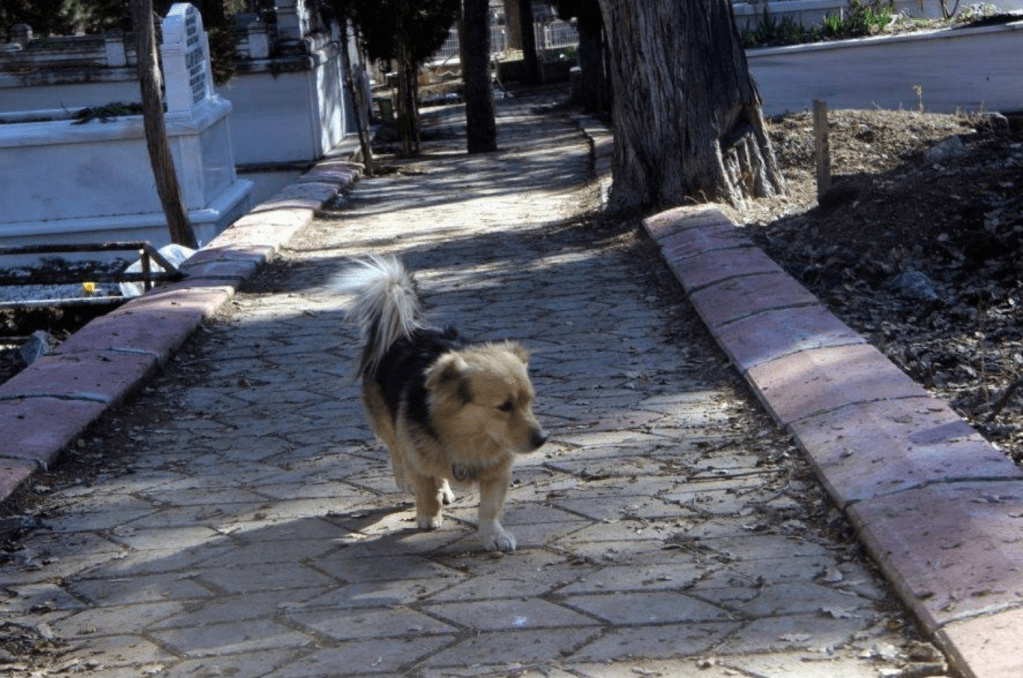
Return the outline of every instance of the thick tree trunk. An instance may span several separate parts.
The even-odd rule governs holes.
[[[747,63],[735,25],[730,0],[694,0],[666,2],[636,2],[632,0],[599,0],[608,36],[614,94],[614,178],[609,209],[613,211],[638,211],[693,202],[721,201],[738,206],[747,198],[769,196],[784,192],[784,182],[765,131],[759,94],[748,72]]]
[[[198,245],[180,195],[180,191],[166,132],[163,101],[161,89],[162,77],[157,59],[152,4],[152,0],[131,0],[130,7],[136,47],[145,132],[148,152],[157,190],[168,224],[171,242],[195,249]]]
[[[488,0],[463,0],[463,10],[460,24],[461,32],[460,41],[464,88],[467,132],[467,149],[470,154],[494,151],[497,147],[497,136],[493,92],[490,73],[490,39],[488,13]]]

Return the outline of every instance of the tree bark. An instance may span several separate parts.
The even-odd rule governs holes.
[[[350,23],[346,15],[342,15],[339,23],[345,37],[341,47],[342,67],[344,74],[345,84],[352,96],[353,106],[353,114],[358,133],[363,162],[363,172],[371,178],[374,174],[373,160],[367,119],[366,118],[367,104],[364,100],[363,90],[361,86],[356,86],[352,71],[352,65],[349,51],[351,30]]]
[[[462,34],[460,38],[465,102],[467,134],[467,149],[469,153],[491,152],[497,150],[497,137],[493,91],[490,72],[489,0],[464,0],[460,26]]]
[[[784,192],[784,182],[764,127],[760,97],[749,74],[745,56],[734,21],[730,0],[695,0],[664,2],[636,2],[632,0],[600,0],[609,46],[614,96],[614,135],[613,182],[609,211],[632,212],[696,202],[722,201],[738,207],[748,198],[770,196]]]
[[[610,97],[611,89],[605,69],[604,40],[604,29],[598,13],[598,20],[579,18],[578,25],[579,40],[578,55],[579,65],[582,71],[581,93],[583,109],[602,117],[610,112]]]
[[[523,56],[523,64],[524,68],[523,77],[526,84],[539,84],[541,77],[535,34],[534,18],[532,6],[532,0],[519,0],[519,18]]]
[[[180,190],[166,133],[162,92],[162,76],[157,58],[152,0],[131,0],[130,8],[135,40],[147,148],[158,194],[167,220],[171,242],[197,250],[198,245],[187,214],[181,199]]]

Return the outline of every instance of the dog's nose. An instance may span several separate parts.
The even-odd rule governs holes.
[[[542,431],[538,431],[533,434],[531,438],[531,443],[534,450],[540,448],[548,439],[548,435]]]

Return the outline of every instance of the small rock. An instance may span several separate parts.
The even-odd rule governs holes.
[[[19,350],[20,356],[27,366],[31,364],[48,353],[56,343],[49,333],[43,330],[38,330],[33,332],[28,341],[23,344]]]
[[[939,143],[926,151],[925,156],[926,160],[931,163],[940,163],[951,159],[965,156],[967,153],[966,149],[959,136],[953,136]]]
[[[912,270],[908,270],[899,275],[894,281],[897,290],[904,296],[918,300],[932,302],[940,300],[940,296],[937,292],[933,282],[924,274],[918,271]]]

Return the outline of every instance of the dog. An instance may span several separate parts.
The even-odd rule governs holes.
[[[421,300],[413,274],[397,259],[373,255],[356,261],[339,279],[337,287],[356,296],[345,316],[361,328],[363,346],[356,373],[361,385],[363,407],[372,430],[390,451],[394,477],[399,488],[414,494],[417,526],[424,531],[442,527],[442,506],[455,500],[450,485],[479,485],[478,537],[486,550],[515,551],[517,541],[500,523],[515,456],[535,452],[548,438],[531,409],[536,393],[528,375],[529,354],[519,342],[468,344],[454,328],[439,329],[424,324]]]

